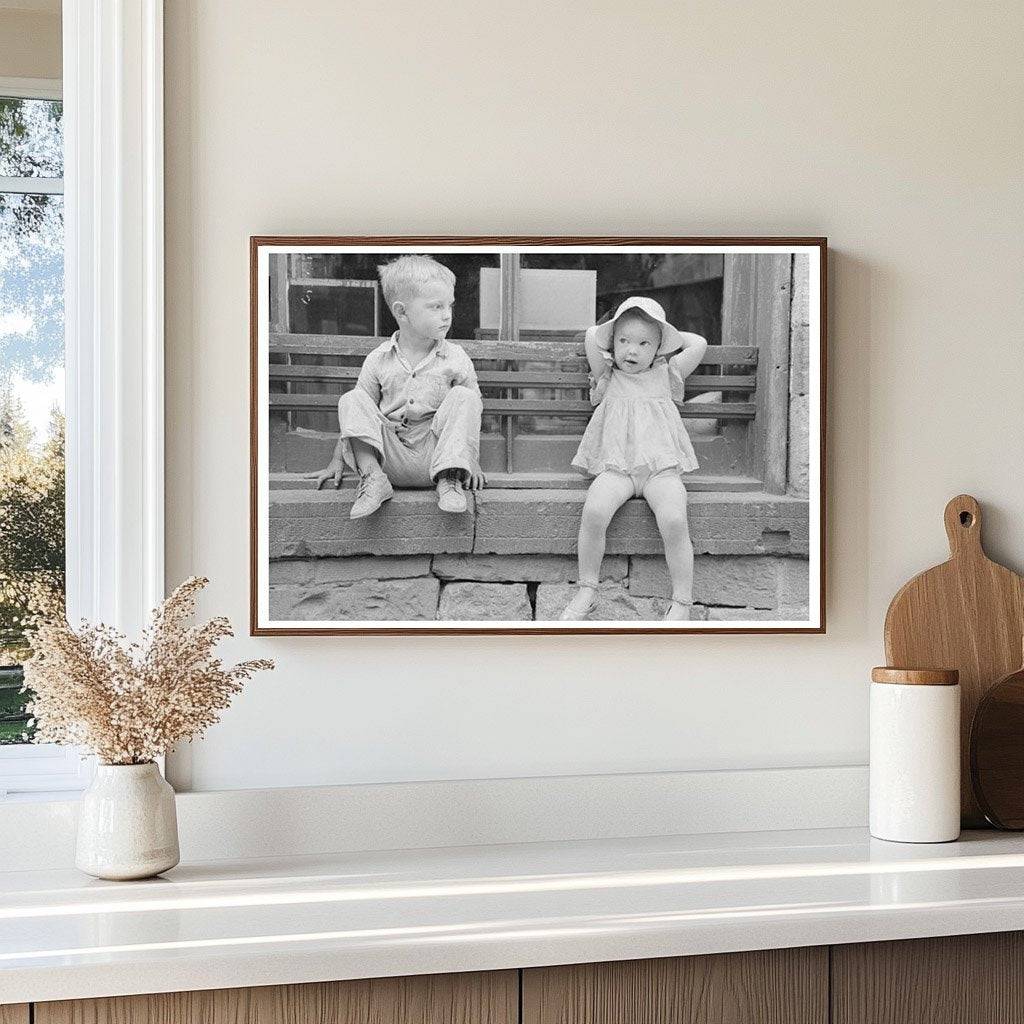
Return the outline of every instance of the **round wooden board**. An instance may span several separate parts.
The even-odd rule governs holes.
[[[893,598],[886,614],[884,636],[887,665],[958,669],[962,698],[961,739],[961,810],[964,827],[984,826],[986,821],[972,791],[970,764],[970,729],[978,703],[990,686],[1019,667],[1024,633],[1024,578],[987,558],[982,547],[982,513],[977,501],[969,495],[958,495],[947,504],[944,517],[951,559],[919,574],[902,587]]]
[[[970,764],[973,792],[986,819],[996,827],[1014,830],[1024,829],[1024,667],[992,685],[981,699],[972,723],[970,738]]]

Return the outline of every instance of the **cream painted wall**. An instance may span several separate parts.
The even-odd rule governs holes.
[[[1024,300],[1021,289],[1024,224],[1024,10],[1019,3],[866,0],[854,6],[819,2],[487,2],[459,0],[283,4],[273,0],[167,1],[168,582],[199,571],[213,578],[206,610],[227,612],[243,632],[247,617],[247,238],[254,233],[828,234],[831,242],[828,499],[828,634],[822,637],[237,639],[230,654],[277,658],[278,672],[254,682],[192,756],[195,788],[755,766],[857,764],[867,760],[866,691],[869,667],[881,661],[882,618],[890,595],[910,574],[946,557],[941,515],[947,497],[966,490],[983,500],[989,554],[1024,570]]]
[[[62,73],[60,4],[54,1],[52,10],[26,10],[0,2],[0,77],[61,79]]]

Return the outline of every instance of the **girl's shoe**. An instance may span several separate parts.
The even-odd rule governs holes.
[[[691,621],[692,617],[692,604],[685,603],[672,599],[668,609],[662,621]]]
[[[585,619],[593,610],[596,604],[596,592],[590,588],[581,588],[568,604],[560,616],[560,621],[575,621]]]

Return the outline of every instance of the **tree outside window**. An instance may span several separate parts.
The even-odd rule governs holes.
[[[63,156],[62,103],[53,100],[0,97],[0,744],[16,744],[31,739],[31,724],[26,714],[20,665],[30,653],[25,628],[32,615],[62,609],[65,577],[64,511],[63,330]]]

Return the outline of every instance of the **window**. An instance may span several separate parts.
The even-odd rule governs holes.
[[[69,618],[103,622],[136,637],[151,610],[164,595],[163,531],[163,120],[162,5],[154,2],[120,5],[62,0],[63,82],[0,79],[0,97],[63,104],[60,116],[49,119],[63,130],[63,151],[51,132],[46,152],[61,159],[27,161],[19,147],[30,137],[19,129],[0,140],[6,159],[0,190],[8,207],[45,195],[47,208],[63,211],[63,348],[67,422],[64,485],[67,495],[64,589]],[[87,783],[92,765],[73,752],[34,744],[0,745],[0,799],[79,788]],[[0,346],[0,365],[6,365],[6,351]]]
[[[30,86],[11,96],[0,83],[0,438],[0,797],[8,790],[78,788],[81,782],[77,754],[50,745],[25,746],[32,737],[32,724],[24,706],[30,695],[23,693],[21,663],[30,652],[24,630],[26,616],[63,605],[65,577],[64,394],[64,264],[63,109],[55,89],[43,82],[34,96]]]
[[[567,470],[591,411],[579,348],[585,327],[609,317],[627,295],[643,294],[660,302],[672,324],[707,338],[710,349],[688,383],[683,412],[701,467],[686,479],[689,490],[786,494],[791,395],[789,365],[793,272],[807,272],[792,253],[525,251],[445,253],[440,259],[456,273],[455,310],[449,337],[471,342],[485,400],[480,459],[485,471],[504,487],[580,486],[580,476]],[[389,335],[396,326],[379,292],[377,264],[393,258],[394,253],[311,253],[270,255],[271,372],[270,468],[273,474],[292,474],[320,468],[331,455],[337,428],[335,405],[338,393],[353,384],[369,338]],[[501,342],[514,358],[488,358],[488,346]]]
[[[321,468],[331,456],[337,433],[337,398],[340,391],[354,382],[365,355],[358,343],[364,337],[388,337],[398,327],[381,294],[377,266],[393,258],[393,253],[276,254],[271,257],[270,331],[280,339],[271,346],[270,391],[282,405],[271,413],[271,469],[275,472],[302,472]],[[486,270],[499,274],[499,258],[495,254],[450,254],[445,260],[457,277],[452,338],[472,338],[481,334],[481,283]],[[314,336],[337,336],[353,342],[352,354],[320,351]]]

